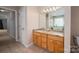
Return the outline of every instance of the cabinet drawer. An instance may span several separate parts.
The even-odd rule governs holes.
[[[47,34],[43,33],[41,33],[42,38],[43,37],[47,37]]]
[[[62,37],[61,37],[54,35],[48,35],[48,39],[49,37],[50,39],[59,41],[64,42],[64,38]]]
[[[37,43],[37,39],[36,36],[33,35],[32,39],[33,37],[33,43],[36,44]]]
[[[59,41],[64,42],[64,38],[62,37],[55,37],[55,40]]]
[[[35,35],[39,36],[41,34],[38,32],[33,32],[33,35]]]

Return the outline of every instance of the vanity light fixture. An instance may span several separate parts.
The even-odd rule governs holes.
[[[47,12],[44,8],[43,11],[44,12],[46,13]]]
[[[60,8],[62,7],[58,7],[54,6],[55,7],[46,8],[48,9],[43,9],[43,12],[46,13],[53,11],[55,11]]]
[[[44,14],[45,13],[47,13],[53,10],[50,8],[46,8],[48,9],[43,9]]]

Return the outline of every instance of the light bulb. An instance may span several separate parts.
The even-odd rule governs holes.
[[[56,7],[53,7],[53,10],[56,11]]]
[[[49,8],[50,11],[52,11],[52,8]]]
[[[49,9],[45,10],[48,12],[49,12]]]

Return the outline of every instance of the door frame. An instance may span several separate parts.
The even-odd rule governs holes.
[[[4,7],[0,7],[0,8],[11,11],[15,12],[15,32],[16,30],[15,35],[15,40],[18,41],[18,23],[17,14],[18,16],[17,10],[12,9],[10,8]]]

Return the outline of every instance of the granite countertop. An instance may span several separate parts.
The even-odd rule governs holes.
[[[55,35],[59,36],[64,37],[64,33],[62,32],[51,31],[41,30],[33,30],[37,32],[44,33],[54,35]]]

